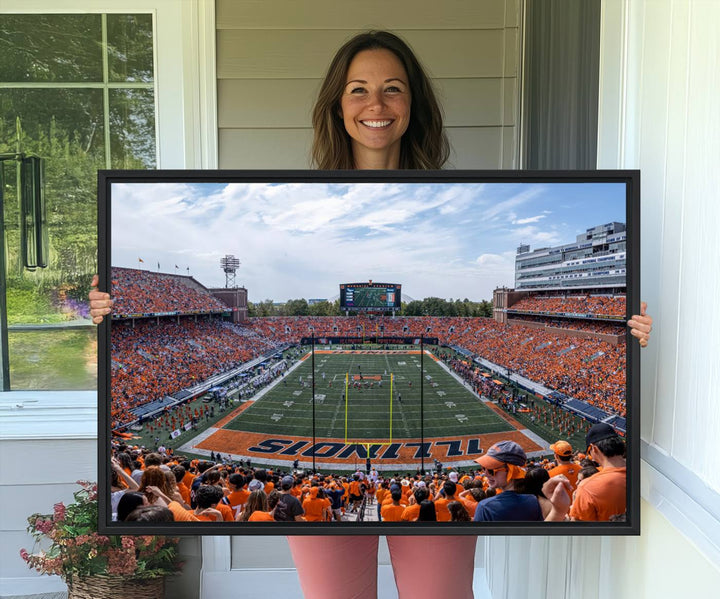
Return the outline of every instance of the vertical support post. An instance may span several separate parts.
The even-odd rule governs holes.
[[[420,343],[421,356],[420,363],[421,367],[420,378],[420,402],[421,448],[424,448],[424,379],[425,381],[424,372],[424,336],[421,334]],[[421,453],[421,473],[425,475],[424,458],[424,449]]]
[[[314,330],[311,336],[311,351],[312,353],[311,358],[312,380],[311,388],[312,398],[312,426],[313,448],[312,458],[313,466],[313,473],[316,473],[316,458],[315,454],[316,440],[316,425],[315,402],[315,343]]]
[[[1,363],[0,372],[0,391],[10,391],[9,349],[8,334],[6,287],[6,267],[5,244],[4,209],[4,163],[0,160],[0,359]]]

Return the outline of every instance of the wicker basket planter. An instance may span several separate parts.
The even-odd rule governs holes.
[[[136,579],[119,576],[109,576],[93,576],[85,578],[75,578],[72,582],[68,582],[68,599],[164,599],[165,577],[149,579]]]

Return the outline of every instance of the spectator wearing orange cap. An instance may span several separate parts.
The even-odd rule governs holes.
[[[570,514],[571,519],[585,521],[609,521],[612,517],[626,514],[626,482],[625,443],[611,426],[605,423],[599,423],[591,427],[586,436],[589,457],[599,465],[601,470],[578,485]]]
[[[520,445],[512,441],[502,441],[489,448],[486,454],[475,460],[484,468],[490,489],[500,489],[504,492],[479,502],[473,520],[477,522],[494,521],[525,521],[564,520],[570,505],[570,488],[566,478],[559,476],[550,480],[543,486],[543,492],[548,500],[532,495],[519,494],[515,490],[515,482],[525,477],[526,454]]]
[[[577,478],[580,467],[572,458],[573,454],[573,450],[571,446],[568,442],[561,440],[550,446],[554,453],[557,466],[549,470],[550,478],[559,475],[563,475],[568,479],[574,491],[577,485]]]

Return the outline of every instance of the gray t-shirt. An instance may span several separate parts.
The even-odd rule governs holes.
[[[289,493],[282,493],[274,512],[274,517],[276,521],[294,521],[296,516],[301,516],[304,514],[304,510],[299,500],[294,496]]]

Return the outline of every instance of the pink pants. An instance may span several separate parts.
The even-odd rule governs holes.
[[[290,536],[288,540],[305,599],[335,599],[339,597],[357,599],[375,599],[377,595],[377,568],[378,536]],[[387,540],[399,599],[441,596],[456,599],[473,599],[472,587],[474,567],[474,559],[477,536],[388,536]]]

